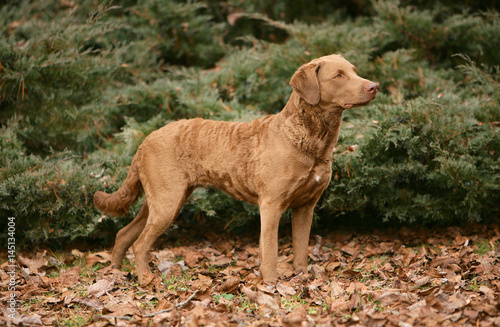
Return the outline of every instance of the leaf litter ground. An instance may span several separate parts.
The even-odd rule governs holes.
[[[6,301],[10,298],[7,254],[3,253],[0,271],[3,321],[6,325],[173,326],[349,326],[500,326],[500,229],[497,223],[488,226],[476,225],[429,230],[423,228],[375,231],[368,233],[345,230],[311,238],[309,253],[309,273],[296,274],[291,264],[293,260],[291,240],[285,236],[281,239],[278,271],[279,279],[274,288],[264,285],[259,273],[258,235],[229,237],[209,232],[199,237],[180,232],[176,241],[165,241],[152,252],[152,262],[157,278],[150,286],[140,288],[134,274],[134,254],[129,251],[122,270],[110,269],[111,251],[72,251],[53,253],[49,249],[18,254],[17,261],[15,297],[18,302],[15,317],[9,317]]]

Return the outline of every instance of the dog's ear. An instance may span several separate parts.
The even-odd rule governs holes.
[[[309,63],[300,67],[294,74],[291,79],[290,84],[295,91],[307,102],[312,105],[317,105],[320,100],[320,88],[318,78],[318,71],[320,67],[320,63]]]

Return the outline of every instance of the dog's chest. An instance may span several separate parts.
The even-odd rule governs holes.
[[[321,186],[325,186],[326,187],[330,181],[331,177],[331,166],[329,162],[328,163],[322,164],[317,164],[312,170],[307,185],[312,188],[317,188]]]
[[[291,203],[290,207],[294,207],[302,205],[317,197],[325,190],[329,183],[331,178],[331,167],[329,163],[327,164],[318,164],[314,166],[311,170],[309,174],[303,181],[293,194]]]

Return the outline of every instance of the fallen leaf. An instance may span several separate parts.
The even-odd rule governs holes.
[[[304,326],[303,324],[304,322],[305,324],[308,311],[308,307],[304,305],[301,305],[296,307],[293,311],[285,316],[282,321],[283,326],[288,327],[300,327]]]
[[[330,306],[329,311],[332,313],[342,312],[346,311],[346,314],[349,306],[349,302],[343,297],[337,299],[335,299]]]
[[[180,311],[175,307],[173,307],[172,311],[156,315],[153,318],[154,326],[179,326],[182,315]]]
[[[322,237],[318,235],[314,235],[315,239],[316,239],[316,243],[314,247],[311,251],[311,254],[316,255],[314,256],[320,257],[323,255],[322,244]]]
[[[343,273],[346,278],[362,278],[362,273],[358,271],[355,271],[351,269],[347,270],[346,269]]]
[[[187,269],[186,265],[185,267],[183,261],[176,262],[170,261],[163,261],[158,265],[158,269],[162,274],[163,275],[171,275],[178,276],[182,274],[182,271]]]
[[[296,292],[294,288],[288,285],[287,284],[286,282],[282,283],[278,282],[280,283],[277,283],[276,288],[279,293],[280,294],[285,297],[287,296],[291,296],[296,294]]]
[[[495,298],[495,294],[494,294],[493,290],[492,290],[488,287],[484,285],[481,285],[479,288],[479,292],[483,293],[484,294],[491,300],[493,300]]]
[[[114,281],[105,279],[100,279],[102,280],[98,280],[95,284],[87,286],[87,296],[89,297],[94,296],[95,298],[99,298],[114,287]]]
[[[22,316],[18,319],[14,320],[14,323],[17,325],[22,325],[20,326],[27,325],[25,326],[38,325],[43,325],[43,323],[41,319],[41,316],[37,314],[32,314],[34,315],[20,315]]]
[[[431,281],[431,277],[429,276],[422,276],[424,277],[419,277],[414,280],[415,285],[414,286],[415,289],[417,289],[426,285]]]
[[[18,254],[17,259],[19,262],[29,268],[30,272],[31,273],[35,273],[35,274],[39,272],[39,269],[47,265],[48,263],[47,259],[45,258],[46,250],[44,250],[44,251],[36,253],[35,258],[32,259],[24,257],[22,254]]]
[[[79,258],[81,258],[85,257],[85,253],[81,252],[80,250],[74,249],[71,252],[71,254]]]
[[[204,274],[198,274],[198,278],[192,281],[191,282],[190,284],[193,290],[199,290],[202,292],[204,292],[209,289],[213,282],[211,277],[203,275]]]
[[[362,283],[355,281],[354,281],[350,283],[346,290],[347,293],[360,292],[362,293],[366,291],[367,289],[366,285]]]
[[[265,307],[274,311],[275,311],[279,310],[279,306],[277,300],[273,297],[269,295],[265,294],[261,292],[256,292],[245,286],[243,286],[242,288],[241,286],[241,291],[247,296],[250,301],[251,302]]]
[[[432,260],[431,264],[430,262],[430,267],[433,268],[439,267],[444,268],[449,265],[452,264],[456,264],[460,262],[460,260],[456,258],[446,257],[444,258],[439,258]]]
[[[423,299],[413,304],[408,307],[407,306],[407,310],[412,311],[417,310],[421,308],[423,308],[427,306],[427,303],[425,299]]]
[[[474,320],[478,318],[479,312],[478,311],[466,308],[463,310],[463,314],[469,318],[469,319],[473,321]]]
[[[212,258],[211,260],[211,264],[217,267],[222,266],[228,265],[231,261],[231,260],[224,255],[220,255],[222,256]]]
[[[76,298],[71,301],[74,303],[78,303],[83,304],[96,310],[101,311],[104,309],[104,305],[100,301],[95,299],[81,298]]]
[[[398,304],[403,303],[412,303],[416,296],[409,293],[401,293],[394,291],[388,291],[390,292],[386,292],[381,295],[375,300],[379,301],[381,306],[386,307],[391,307]]]
[[[280,276],[286,279],[291,277],[296,274],[296,272],[292,265],[290,263],[284,262],[280,262],[278,263],[277,272],[278,276]]]
[[[257,287],[257,291],[260,291],[264,293],[271,294],[271,295],[275,293],[276,291],[276,284],[274,283],[259,283],[255,286]]]
[[[160,262],[163,261],[167,260],[172,261],[175,259],[175,255],[172,250],[168,249],[163,249],[163,250],[152,252],[153,254]]]
[[[361,305],[361,300],[360,293],[356,291],[355,292],[351,294],[348,303],[348,310],[352,312],[352,311],[356,311]]]
[[[229,276],[222,284],[220,287],[220,291],[226,293],[230,293],[234,291],[238,288],[240,282],[240,278],[239,278],[235,276]]]
[[[341,286],[338,281],[332,281],[329,286],[330,286],[330,296],[333,297],[337,297],[345,293],[344,289]]]
[[[58,279],[59,281],[59,287],[63,288],[76,286],[79,282],[80,278],[81,269],[78,265],[73,267],[68,268],[62,272]]]
[[[193,268],[197,263],[200,258],[203,258],[203,255],[196,251],[191,251],[187,253],[185,259],[186,264],[191,268]]]
[[[441,307],[442,308],[444,312],[451,313],[455,312],[455,311],[464,307],[469,303],[470,303],[470,300],[466,298],[462,295],[460,293],[456,293],[452,295],[451,296],[442,298]],[[438,297],[439,293],[438,295],[435,297]]]
[[[112,301],[108,302],[104,305],[105,309],[109,311],[111,316],[126,316],[130,315],[131,316],[135,314],[139,314],[138,306],[133,302],[135,302],[132,297],[128,295],[117,297]],[[137,302],[138,305],[141,302]]]
[[[314,264],[309,266],[309,270],[312,275],[317,279],[324,279],[326,270],[322,265]]]
[[[456,313],[449,315],[442,320],[449,320],[454,323],[456,323],[462,316],[462,312],[456,312]]]
[[[91,267],[97,263],[106,263],[111,262],[111,255],[109,252],[105,251],[104,251],[99,252],[90,254],[85,257],[86,265],[87,267]]]
[[[355,249],[348,245],[344,245],[340,250],[342,252],[347,255],[352,257],[356,257],[359,252]]]

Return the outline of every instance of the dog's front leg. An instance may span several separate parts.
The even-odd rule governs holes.
[[[294,267],[297,271],[307,273],[308,259],[308,248],[310,232],[314,208],[318,199],[316,199],[302,206],[292,209],[292,235],[293,239],[294,261]]]
[[[278,237],[279,221],[284,210],[278,206],[271,204],[261,204],[260,207],[261,231],[260,240],[261,266],[261,271],[264,282],[269,283],[275,283],[277,278],[277,268],[278,246]]]

